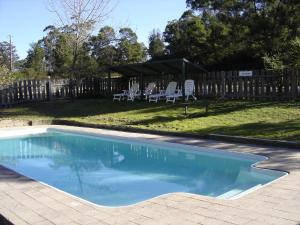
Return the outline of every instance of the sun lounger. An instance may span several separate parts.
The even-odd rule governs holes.
[[[157,94],[149,95],[149,102],[155,102],[157,103],[161,98],[165,98],[166,96],[173,95],[176,93],[177,82],[173,82],[175,81],[169,83],[166,90],[162,90]]]
[[[134,83],[130,88],[129,90],[123,90],[123,93],[115,94],[113,96],[113,101],[116,100],[120,101],[123,100],[130,95],[132,96],[129,98],[132,98],[134,94],[135,93],[139,91],[139,85],[138,83]]]
[[[191,96],[194,100],[196,100],[196,96],[195,98],[194,93],[195,87],[194,80],[186,80],[184,85],[185,89],[185,101],[188,101]],[[179,98],[183,97],[182,91],[177,91],[179,92],[166,96],[166,102],[170,102],[175,103],[175,101]]]
[[[149,97],[153,92],[156,86],[157,85],[153,82],[152,82],[150,83],[149,83],[145,90],[144,94],[146,101]]]
[[[136,83],[133,85],[133,89],[132,87],[128,92],[127,97],[127,101],[133,101],[136,99],[134,98],[139,98],[141,97],[141,93],[139,89],[139,85],[140,84]]]

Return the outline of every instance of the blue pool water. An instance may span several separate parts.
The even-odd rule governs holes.
[[[1,164],[24,175],[45,183],[69,193],[97,204],[105,206],[121,206],[128,205],[152,198],[163,194],[177,192],[184,192],[222,198],[230,198],[238,195],[248,190],[265,184],[285,174],[279,171],[261,170],[250,167],[255,163],[265,158],[251,155],[231,154],[215,151],[209,151],[203,148],[192,148],[181,145],[157,144],[151,144],[138,141],[131,141],[120,139],[79,135],[70,133],[65,133],[52,130],[47,133],[0,139],[0,164]]]

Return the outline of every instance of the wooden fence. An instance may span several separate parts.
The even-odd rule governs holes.
[[[39,102],[55,100],[62,99],[77,98],[81,98],[104,97],[109,96],[113,93],[118,92],[124,88],[123,84],[124,84],[123,80],[119,78],[114,79],[87,79],[78,81],[65,79],[53,80],[26,80],[15,82],[12,84],[0,87],[0,107],[9,107],[17,104],[29,102]]]
[[[216,72],[212,72],[188,76],[195,81],[195,95],[199,98],[222,98],[226,99],[281,100],[300,99],[300,71],[296,70],[286,70],[279,73],[261,70],[262,71],[253,71],[253,76],[240,76],[239,71]],[[6,107],[25,102],[32,102],[49,101],[57,99],[76,98],[107,97],[114,93],[118,93],[122,90],[128,88],[129,83],[140,82],[139,77],[131,77],[130,79],[122,78],[112,78],[114,79],[102,78],[85,79],[79,81],[62,79],[58,80],[31,80],[19,81],[7,86],[0,87],[0,107]],[[146,86],[149,82],[156,82],[157,86],[157,90],[165,89],[170,80],[180,80],[176,75],[165,75],[160,77],[154,76],[150,76],[144,77],[144,82]],[[183,86],[179,81],[179,87]]]
[[[227,71],[213,72],[191,75],[187,78],[195,80],[195,95],[199,98],[217,98],[232,99],[275,100],[287,100],[300,98],[300,71],[296,70],[286,70],[279,73],[276,73],[272,71],[260,70],[252,71],[252,76],[240,76],[239,71]],[[158,89],[165,89],[170,80],[178,81],[179,89],[182,85],[180,77],[174,76],[150,77],[144,77],[145,84],[152,82],[156,82]]]
[[[272,71],[258,70],[260,71],[253,71],[253,76],[240,76],[239,71],[213,72],[192,77],[196,82],[196,92],[199,97],[217,97],[228,99],[252,99],[256,100],[260,99],[269,100],[283,100],[296,99],[300,97],[300,71],[296,70],[285,70],[280,73],[276,73]]]

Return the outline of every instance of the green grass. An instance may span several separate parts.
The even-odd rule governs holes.
[[[204,102],[200,101],[190,106],[186,117],[184,114],[184,108],[180,103],[174,104],[158,103],[136,102],[132,103],[122,102],[113,102],[109,100],[90,99],[88,100],[59,101],[48,103],[39,103],[27,105],[6,109],[0,109],[0,120],[8,119],[17,120],[37,120],[60,119],[97,124],[118,125],[159,130],[200,133],[200,134],[213,133],[272,139],[276,139],[296,141],[300,141],[300,102],[265,102],[243,101],[221,101],[217,102],[211,101],[208,114],[205,113]]]

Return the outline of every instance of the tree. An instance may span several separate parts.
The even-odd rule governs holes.
[[[92,57],[96,60],[100,68],[103,67],[111,65],[117,64],[116,59],[117,61],[117,50],[116,46],[117,46],[118,39],[115,32],[113,28],[108,26],[104,26],[106,27],[101,28],[97,36],[91,36],[89,44],[90,48]]]
[[[290,63],[290,65],[288,66],[300,68],[300,37],[298,37],[296,38],[290,42],[290,47],[289,45],[288,51],[286,51],[287,54],[286,59],[287,63]]]
[[[45,59],[48,72],[56,74],[55,73],[61,68],[57,68],[56,62],[57,64],[57,57],[56,59],[58,46],[61,43],[59,42],[63,42],[63,37],[64,35],[59,28],[55,28],[57,27],[50,25],[52,26],[48,26],[42,31],[47,32],[45,37],[44,37],[42,41],[45,54]],[[65,46],[66,48],[69,46]],[[62,43],[65,44],[65,43],[66,42]]]
[[[76,67],[80,76],[81,77],[85,77],[94,76],[98,75],[98,69],[99,67],[97,62],[95,58],[91,56],[89,48],[88,43],[85,43],[81,49],[82,52],[80,52],[78,60],[78,64]]]
[[[174,20],[168,23],[165,30],[164,35],[164,39],[167,44],[166,47],[167,53],[175,57],[185,57],[193,61],[201,63],[205,63],[206,57],[205,52],[207,48],[207,44],[208,32],[202,20],[198,17],[194,15],[192,11],[188,11],[183,14],[179,20]]]
[[[10,43],[6,41],[2,41],[4,42],[0,42],[0,66],[7,66],[5,67],[10,68],[10,54],[11,48],[12,46],[12,59],[14,65],[15,63],[19,58],[16,52],[16,47],[14,45],[10,46]]]
[[[4,65],[0,65],[0,86],[7,85],[8,85],[13,82],[14,78],[15,80],[13,73]]]
[[[154,59],[161,58],[165,53],[165,48],[164,41],[162,35],[159,30],[153,30],[149,37],[149,46],[148,53],[152,59]]]
[[[47,75],[45,67],[45,63],[44,58],[45,60],[45,54],[44,50],[41,45],[41,42],[37,42],[39,43],[35,43],[31,44],[31,48],[28,52],[28,55],[26,59],[26,67],[25,74],[29,77],[33,78],[37,78],[46,77]]]
[[[97,71],[101,74],[107,66],[116,65],[127,63],[135,63],[143,61],[146,59],[146,48],[143,44],[138,42],[137,35],[129,28],[121,28],[117,34],[111,26],[106,26],[101,28],[96,36],[92,36],[87,44],[88,50],[86,51],[91,52],[92,62],[94,59],[97,63],[98,67]]]
[[[131,28],[121,28],[119,31],[119,35],[117,47],[117,51],[118,57],[117,59],[120,64],[136,63],[141,62],[146,60],[146,48],[143,43],[139,43],[137,39],[137,36],[135,32],[133,32]]]
[[[286,65],[293,65],[293,63],[285,57],[286,51],[290,47],[292,42],[300,35],[300,17],[299,13],[294,13],[300,11],[300,5],[297,1],[287,0],[289,1],[265,0],[251,0],[244,1],[240,0],[228,1],[192,0],[187,0],[187,6],[196,12],[198,12],[201,19],[205,23],[210,35],[208,39],[208,44],[213,51],[207,54],[212,60],[209,64],[210,66],[225,69],[230,65],[233,68],[261,68],[265,65],[270,64],[278,64],[280,67],[280,60]],[[221,34],[218,30],[222,30]]]
[[[93,28],[105,19],[109,12],[109,0],[48,0],[51,11],[56,14],[60,22],[61,26],[69,32],[69,36],[67,40],[69,45],[73,52],[72,64],[70,70],[74,76],[78,76],[78,72],[76,75],[76,69],[77,61],[79,57],[79,53],[81,53],[83,44],[87,41]]]

